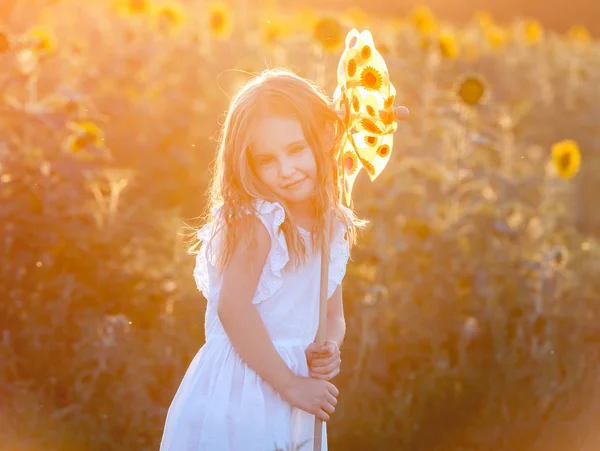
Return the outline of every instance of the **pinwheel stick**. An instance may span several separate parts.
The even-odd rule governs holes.
[[[325,229],[328,233],[324,234],[325,238],[322,243],[321,254],[320,279],[320,297],[319,324],[316,336],[316,344],[324,345],[326,341],[327,305],[328,283],[328,279],[330,252],[329,242],[331,234],[331,212],[329,209],[325,214]],[[314,451],[321,451],[323,428],[323,421],[315,416],[314,439]]]
[[[331,235],[331,223],[332,225],[331,211],[325,212],[325,230],[329,233],[326,233],[322,244],[321,255],[320,280],[320,296],[319,323],[315,341],[318,344],[325,345],[327,336],[326,324],[327,322],[327,307],[328,279],[330,252],[329,242]],[[322,451],[323,421],[315,416],[313,451]],[[410,110],[403,106],[398,106],[393,109],[395,120],[407,119]],[[342,118],[346,115],[343,108],[342,110],[335,110],[338,115]]]

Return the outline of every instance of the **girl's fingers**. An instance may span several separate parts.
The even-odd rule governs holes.
[[[394,108],[394,111],[396,119],[399,120],[406,119],[409,115],[410,113],[408,109],[404,106],[399,106]]]
[[[341,358],[340,360],[339,358],[335,360],[326,364],[327,365],[316,366],[314,365],[310,367],[310,370],[315,373],[320,374],[326,374],[332,371],[336,368],[340,367],[341,363]]]
[[[311,378],[326,380],[328,381],[332,379],[340,373],[340,368],[338,367],[332,371],[325,374],[313,373],[312,372],[309,374]]]
[[[327,358],[317,359],[312,360],[312,366],[319,367],[323,367],[335,362],[339,361],[341,359],[340,355],[335,355]]]

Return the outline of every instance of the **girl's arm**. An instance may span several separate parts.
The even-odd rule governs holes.
[[[341,345],[345,336],[346,328],[346,324],[344,316],[342,292],[342,287],[340,283],[327,303],[327,318],[326,333],[328,341],[333,341],[337,344],[338,348],[342,346]]]
[[[224,272],[217,310],[221,323],[233,346],[244,362],[278,392],[283,393],[291,382],[294,375],[275,348],[264,324],[252,302],[263,267],[266,262],[271,246],[270,236],[262,222],[257,218],[253,218],[255,234],[256,248],[251,251],[242,240],[238,241],[230,261]]]

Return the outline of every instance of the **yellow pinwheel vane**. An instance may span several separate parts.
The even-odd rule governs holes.
[[[408,115],[408,110],[404,107],[394,108],[396,93],[394,86],[390,81],[386,63],[376,48],[371,33],[367,30],[360,33],[353,28],[346,36],[344,50],[339,61],[337,73],[337,85],[333,97],[334,108],[340,113],[345,129],[340,157],[340,164],[343,180],[343,193],[346,203],[350,203],[353,184],[360,170],[364,168],[372,182],[382,172],[390,158],[393,142],[393,134],[397,128],[397,119]]]

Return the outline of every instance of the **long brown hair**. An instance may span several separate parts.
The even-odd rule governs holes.
[[[285,209],[285,220],[282,225],[291,260],[296,268],[305,261],[307,253],[302,239],[286,203],[261,182],[251,168],[249,150],[252,124],[258,119],[269,115],[288,116],[299,121],[306,139],[315,156],[317,167],[317,190],[314,201],[315,225],[312,231],[312,246],[320,245],[325,237],[325,211],[332,214],[332,221],[342,221],[349,227],[346,237],[351,247],[355,242],[358,229],[367,223],[357,218],[352,210],[342,205],[340,193],[341,185],[337,162],[343,130],[342,123],[337,114],[330,106],[330,100],[317,85],[285,69],[270,69],[255,77],[242,86],[232,100],[220,132],[218,149],[213,171],[205,220],[209,222],[215,220],[210,213],[218,206],[220,210],[220,220],[212,235],[223,232],[224,236],[215,265],[222,269],[227,266],[238,239],[244,236],[249,246],[254,246],[254,223],[246,211],[252,211],[256,199],[279,203]],[[199,242],[189,250],[196,252]]]

